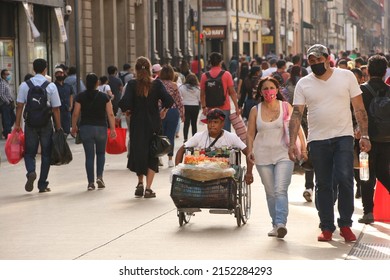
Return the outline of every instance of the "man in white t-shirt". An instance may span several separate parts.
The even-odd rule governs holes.
[[[240,149],[247,157],[248,151],[246,144],[234,133],[229,132],[223,129],[224,126],[225,116],[224,112],[221,110],[216,108],[211,110],[207,114],[207,130],[197,133],[185,142],[183,146],[179,148],[176,154],[175,163],[177,165],[182,162],[184,153],[186,148],[198,147],[204,149],[211,148],[210,146],[216,148],[220,148],[223,146],[232,147]]]
[[[327,47],[315,43],[307,52],[308,62],[313,72],[300,79],[295,88],[293,103],[294,107],[289,126],[290,138],[289,156],[292,161],[297,155],[297,149],[295,142],[305,106],[308,110],[308,142],[310,157],[313,163],[316,180],[316,195],[315,200],[320,220],[320,227],[322,232],[318,237],[318,241],[332,241],[332,235],[336,228],[334,224],[334,198],[338,197],[338,209],[340,217],[337,221],[340,231],[340,235],[347,241],[355,241],[356,237],[350,228],[352,224],[352,216],[354,209],[354,197],[353,182],[354,178],[353,167],[353,145],[354,137],[350,105],[351,103],[361,132],[360,149],[366,152],[370,150],[371,146],[368,135],[368,127],[367,116],[362,99],[360,88],[354,75],[351,71],[338,68],[330,68],[330,57]],[[333,187],[335,183],[338,187],[338,194]]]

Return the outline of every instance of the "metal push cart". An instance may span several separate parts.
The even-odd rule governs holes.
[[[177,209],[177,214],[180,226],[189,222],[195,212],[201,212],[201,208],[205,208],[209,209],[209,213],[216,214],[234,214],[238,226],[246,223],[250,216],[251,204],[251,190],[250,185],[247,185],[244,179],[246,168],[241,166],[241,151],[235,151],[236,155],[235,164],[230,165],[236,170],[235,176],[206,181],[200,181],[194,180],[178,175],[173,175],[171,189],[171,197]]]

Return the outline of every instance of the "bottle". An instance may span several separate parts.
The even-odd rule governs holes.
[[[369,180],[369,164],[368,159],[369,161],[369,157],[368,153],[364,152],[360,152],[359,156],[360,168],[360,180],[366,181]]]

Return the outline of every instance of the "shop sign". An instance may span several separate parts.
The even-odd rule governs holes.
[[[274,39],[273,36],[262,36],[262,44],[272,44],[274,43]]]
[[[226,0],[203,0],[202,3],[203,12],[204,11],[209,11],[218,10],[218,11],[222,10],[226,10]]]
[[[206,39],[225,39],[226,35],[226,26],[206,26],[203,28],[203,32],[206,37]]]

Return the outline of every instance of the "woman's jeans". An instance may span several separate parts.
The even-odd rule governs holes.
[[[269,213],[271,217],[273,226],[276,226],[280,224],[286,225],[287,221],[288,211],[288,188],[290,184],[293,171],[294,167],[294,162],[288,160],[280,161],[275,164],[265,165],[255,165],[261,178],[262,183],[265,189]]]
[[[107,137],[107,127],[103,126],[84,125],[80,127],[80,135],[82,142],[84,148],[86,161],[85,162],[85,166],[87,174],[88,183],[94,183],[95,179],[94,174],[94,170],[95,152],[96,154],[96,168],[97,178],[103,178],[103,173],[105,161],[105,153]]]
[[[162,124],[163,134],[168,137],[168,138],[172,145],[172,150],[168,154],[168,156],[173,156],[175,138],[176,130],[178,122],[180,117],[179,112],[177,108],[170,108],[166,114],[166,117],[163,119]]]
[[[325,230],[333,232],[336,228],[334,224],[334,210],[335,198],[337,199],[339,215],[338,224],[339,227],[352,226],[352,216],[354,209],[354,197],[353,182],[354,178],[353,165],[353,146],[354,139],[351,135],[324,140],[309,142],[310,156],[313,163],[316,180],[316,193],[315,200],[320,220],[320,227],[323,232]]]
[[[199,106],[197,105],[185,105],[185,118],[183,132],[185,142],[188,138],[189,127],[191,124],[192,132],[192,136],[196,134],[197,132],[197,122],[199,111]]]

